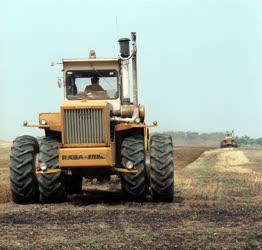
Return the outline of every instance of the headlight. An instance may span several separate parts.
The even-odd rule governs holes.
[[[135,120],[136,123],[140,123],[140,118],[137,117]]]
[[[47,169],[47,164],[43,162],[42,163],[41,162],[39,166],[42,171],[43,169],[43,171]]]
[[[126,168],[130,170],[134,167],[133,162],[129,161],[127,161],[126,166]]]
[[[41,125],[47,125],[48,124],[47,120],[43,119],[41,119],[40,122]]]

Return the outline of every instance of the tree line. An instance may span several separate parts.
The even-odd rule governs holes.
[[[168,131],[160,133],[163,134],[167,134],[171,136],[175,145],[195,145],[214,146],[218,146],[223,139],[225,135],[226,134],[222,132],[202,133],[195,132],[189,131],[185,132],[181,131]],[[249,137],[250,136],[235,136],[235,138],[238,144],[247,145],[262,145],[262,138],[257,138],[257,139]]]

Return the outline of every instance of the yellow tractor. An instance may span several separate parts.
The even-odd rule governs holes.
[[[223,139],[220,144],[220,147],[223,148],[234,147],[238,147],[238,145],[236,141],[234,136],[234,132],[232,130],[231,134],[230,132],[226,132],[226,133]]]
[[[112,175],[120,175],[122,190],[126,199],[140,201],[151,195],[153,201],[172,201],[174,194],[173,146],[171,137],[166,135],[156,135],[149,137],[149,128],[156,126],[156,122],[149,126],[144,123],[145,115],[144,107],[138,103],[137,86],[137,58],[136,33],[132,31],[131,36],[132,49],[130,53],[129,38],[119,39],[120,49],[119,57],[107,59],[97,58],[94,50],[90,51],[89,57],[80,59],[63,59],[62,64],[64,95],[64,100],[61,105],[59,113],[39,113],[39,124],[34,125],[24,121],[24,127],[37,127],[44,130],[45,136],[39,139],[27,135],[18,137],[13,141],[10,157],[10,172],[11,190],[13,201],[17,203],[32,203],[37,202],[48,203],[65,201],[68,194],[81,193],[83,177],[88,178],[107,179]],[[130,88],[129,64],[132,64],[132,98],[130,98]]]

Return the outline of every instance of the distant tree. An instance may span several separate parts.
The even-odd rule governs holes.
[[[255,140],[247,136],[243,136],[241,137],[237,137],[236,139],[239,144],[241,144],[250,145],[255,144]]]
[[[255,140],[256,144],[261,145],[262,145],[262,138],[259,138]]]
[[[201,133],[189,131],[186,132],[182,131],[168,131],[160,133],[163,134],[167,134],[171,136],[173,140],[175,145],[199,145],[214,146],[218,146],[225,135],[224,132],[223,132]],[[262,138],[255,139],[251,138],[248,136],[242,136],[240,137],[236,137],[237,142],[238,144],[251,145],[262,145]]]

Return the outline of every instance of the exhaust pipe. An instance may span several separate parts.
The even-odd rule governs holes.
[[[138,95],[137,78],[137,55],[136,38],[136,32],[131,32],[132,50],[132,70],[133,88],[133,102],[136,107],[138,104]]]
[[[129,45],[130,39],[126,38],[122,38],[118,40],[120,47],[120,55],[122,59],[121,61],[122,81],[122,104],[129,104],[130,102],[130,95],[129,76],[129,60],[130,52]]]

